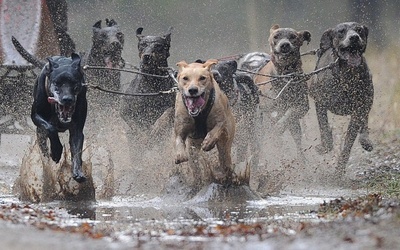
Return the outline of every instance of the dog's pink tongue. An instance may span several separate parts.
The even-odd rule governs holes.
[[[57,101],[54,97],[48,97],[48,101],[50,104],[54,104],[58,102]]]
[[[104,59],[106,66],[106,68],[113,68],[113,66],[111,58],[107,57]]]
[[[189,97],[186,98],[186,105],[190,112],[195,112],[199,109],[204,105],[205,101],[201,96],[193,98]]]
[[[347,62],[350,66],[355,67],[360,65],[362,60],[360,55],[358,54],[348,53],[346,56]]]

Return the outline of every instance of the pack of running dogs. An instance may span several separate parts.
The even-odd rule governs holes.
[[[368,132],[368,118],[373,102],[374,93],[372,79],[364,54],[367,46],[368,28],[361,24],[353,22],[340,23],[335,27],[327,29],[320,38],[320,46],[315,50],[317,56],[315,72],[303,73],[300,49],[303,44],[311,42],[311,33],[273,25],[268,38],[270,49],[269,53],[256,52],[220,59],[198,60],[194,62],[181,61],[176,63],[177,71],[168,65],[172,29],[159,36],[142,35],[143,28],[138,28],[136,32],[140,62],[136,75],[126,88],[121,91],[119,69],[124,70],[125,63],[121,56],[125,37],[114,20],[106,20],[106,26],[101,28],[101,21],[94,24],[92,49],[84,56],[74,53],[69,56],[50,56],[45,63],[28,53],[13,36],[12,41],[18,51],[26,60],[42,69],[34,86],[34,99],[31,112],[31,119],[37,127],[37,136],[41,151],[55,162],[59,162],[63,151],[58,134],[68,130],[71,151],[72,175],[76,182],[85,182],[86,177],[82,170],[82,150],[84,139],[83,129],[88,111],[88,101],[118,95],[121,116],[132,128],[149,129],[161,118],[170,121],[174,129],[175,164],[186,162],[191,158],[188,148],[194,146],[200,150],[209,151],[217,146],[219,165],[214,174],[215,182],[225,185],[237,183],[232,162],[232,146],[235,136],[241,142],[236,154],[239,159],[248,153],[257,154],[259,150],[257,142],[257,127],[270,128],[279,136],[288,130],[295,143],[299,159],[306,161],[302,147],[301,120],[309,110],[309,95],[315,103],[320,133],[320,144],[315,148],[321,155],[332,151],[334,142],[328,119],[328,111],[336,115],[351,117],[345,137],[344,145],[339,154],[336,169],[339,176],[344,174],[351,150],[357,136],[362,147],[369,152],[373,149]],[[95,95],[103,90],[109,92],[101,98]],[[46,140],[50,139],[50,151]],[[246,132],[235,134],[238,130]]]

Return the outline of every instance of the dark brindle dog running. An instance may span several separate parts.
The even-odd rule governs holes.
[[[302,81],[290,83],[280,80],[275,81],[270,84],[265,84],[272,78],[265,76],[257,75],[254,80],[256,84],[264,84],[259,86],[262,95],[269,97],[263,97],[260,101],[260,108],[263,115],[263,123],[270,123],[278,134],[282,134],[288,129],[293,137],[296,145],[298,154],[300,158],[305,159],[302,147],[301,136],[302,138],[300,119],[305,116],[309,109],[308,95],[307,90],[307,83]],[[305,41],[311,42],[311,35],[309,31],[302,31],[298,32],[291,28],[280,28],[279,25],[273,25],[270,30],[269,42],[271,49],[271,59],[259,72],[260,74],[277,75],[286,75],[292,73],[302,73],[302,62],[300,56],[300,48]],[[281,96],[277,96],[281,91]]]
[[[71,58],[56,56],[48,58],[48,62],[42,70],[35,83],[34,90],[34,101],[32,106],[31,115],[32,120],[37,127],[37,136],[40,148],[44,155],[48,156],[47,138],[50,138],[51,158],[57,163],[60,161],[62,153],[63,147],[60,141],[58,133],[69,130],[69,139],[71,151],[72,165],[72,175],[75,180],[80,183],[85,181],[86,177],[82,171],[82,150],[84,138],[83,130],[87,113],[86,87],[84,83],[84,76],[81,67],[81,59],[79,55],[72,53]]]
[[[248,149],[254,158],[254,162],[258,162],[258,148],[257,139],[255,135],[256,127],[255,119],[259,101],[258,88],[250,76],[243,73],[237,72],[238,63],[234,60],[222,60],[212,67],[214,73],[214,77],[221,89],[228,97],[230,105],[235,116],[237,127],[236,139],[237,143],[237,158],[239,162],[243,162],[246,160],[246,156]]]
[[[125,91],[126,94],[141,93],[157,93],[161,91],[165,91],[171,89],[174,85],[174,80],[170,78],[167,70],[168,64],[167,60],[170,55],[169,51],[171,39],[171,35],[172,27],[164,36],[145,36],[141,34],[144,28],[137,28],[136,35],[139,41],[138,46],[140,61],[140,72],[152,75],[139,74],[130,82]],[[174,107],[175,95],[144,96],[124,96],[121,101],[121,115],[126,122],[131,126],[142,129],[151,127],[161,115],[169,108]]]
[[[124,35],[114,19],[106,19],[106,27],[101,27],[101,20],[95,23],[93,26],[92,45],[87,59],[85,63],[91,66],[97,66],[109,68],[124,68],[125,63],[122,57],[122,52],[124,44]],[[104,70],[96,70],[89,70],[86,74],[88,81],[110,90],[117,91],[120,89],[120,71]]]
[[[359,139],[360,143],[365,150],[370,151],[374,148],[369,138],[368,127],[368,117],[373,103],[374,91],[371,74],[368,68],[367,63],[363,55],[367,47],[368,27],[350,21],[349,23],[342,23],[331,29],[326,30],[321,38],[320,47],[316,69],[321,68],[335,62],[334,66],[330,69],[322,72],[312,79],[310,89],[310,95],[315,99],[316,111],[321,134],[321,144],[316,148],[319,153],[327,153],[333,149],[333,143],[332,132],[329,126],[327,112],[328,110],[337,115],[350,115],[351,117],[348,127],[343,148],[340,154],[337,167],[340,174],[344,174],[344,168],[348,161],[351,150],[358,133],[360,134]]]

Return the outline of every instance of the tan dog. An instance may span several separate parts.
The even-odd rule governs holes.
[[[309,108],[307,89],[307,82],[295,82],[289,83],[286,87],[287,81],[280,80],[265,84],[270,78],[266,76],[257,75],[254,82],[259,85],[259,89],[263,96],[268,96],[260,99],[260,108],[263,115],[263,122],[274,126],[275,131],[279,134],[281,134],[288,129],[293,137],[296,145],[299,156],[303,158],[303,151],[301,148],[301,138],[302,134],[299,120],[306,114]],[[302,62],[300,56],[300,49],[304,41],[311,42],[311,35],[309,31],[302,31],[298,32],[291,28],[280,28],[279,25],[273,25],[270,30],[269,42],[271,50],[271,60],[257,73],[271,75],[284,75],[292,73],[302,73]]]
[[[174,123],[176,154],[175,163],[178,164],[189,160],[189,156],[187,150],[187,140],[192,145],[199,147],[205,151],[209,151],[217,145],[219,157],[219,169],[213,173],[216,181],[221,184],[230,184],[232,181],[233,173],[231,157],[231,149],[235,131],[235,121],[226,96],[220,89],[214,78],[210,68],[218,61],[210,59],[204,63],[194,63],[188,64],[184,61],[177,63],[178,68],[178,87],[180,92],[177,96],[175,106],[175,119]]]

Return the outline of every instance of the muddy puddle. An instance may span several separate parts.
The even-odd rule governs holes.
[[[74,226],[79,228],[83,225],[90,225],[90,237],[95,238],[100,238],[117,249],[124,249],[128,247],[139,247],[143,249],[150,249],[154,247],[171,248],[177,247],[185,249],[190,247],[233,248],[244,246],[248,249],[263,249],[273,242],[264,240],[274,237],[295,235],[300,223],[319,223],[325,220],[319,218],[317,211],[320,205],[333,199],[335,197],[323,196],[298,196],[286,194],[288,195],[271,196],[263,199],[238,203],[204,203],[182,202],[178,203],[166,202],[159,198],[147,199],[143,196],[131,197],[116,196],[109,200],[99,200],[95,202],[82,202],[58,201],[33,205],[24,205],[15,196],[0,196],[1,204],[9,204],[20,205],[22,210],[28,207],[61,211],[57,215],[58,219],[51,222],[48,227],[55,224],[62,228]],[[42,218],[36,215],[32,217]]]

